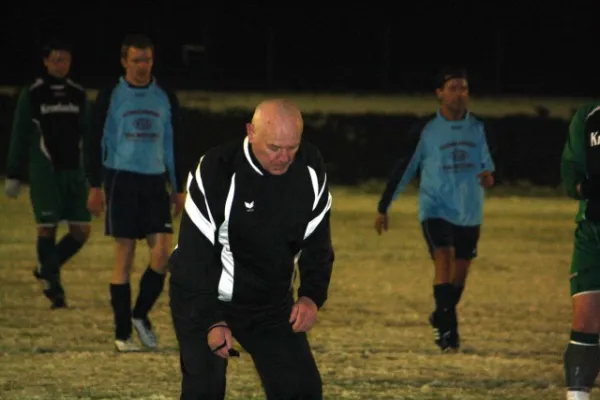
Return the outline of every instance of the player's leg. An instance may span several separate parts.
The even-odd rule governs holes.
[[[39,266],[34,269],[33,274],[44,286],[43,293],[51,302],[51,308],[62,308],[66,306],[64,290],[61,284],[59,270],[60,263],[56,243],[56,228],[60,219],[59,194],[54,175],[50,173],[44,173],[33,170],[30,176],[30,198],[37,227],[37,255]]]
[[[140,206],[140,220],[142,224],[141,229],[146,238],[150,253],[150,262],[140,280],[139,291],[133,311],[133,326],[136,330],[143,345],[149,348],[157,348],[157,338],[149,318],[150,312],[163,291],[166,271],[172,240],[172,216],[171,218],[169,196],[166,190],[166,183],[163,176],[147,176],[143,187],[144,201]]]
[[[434,274],[433,291],[435,303],[435,310],[430,316],[429,321],[434,330],[435,343],[444,351],[449,349],[449,340],[451,332],[456,320],[452,307],[454,300],[455,291],[451,280],[454,269],[455,257],[453,230],[452,225],[448,222],[442,219],[427,219],[422,222],[423,234],[427,244],[429,252],[434,262]]]
[[[282,318],[280,322],[266,329],[257,329],[237,331],[234,327],[233,334],[245,350],[250,353],[262,383],[267,399],[285,399],[314,400],[323,399],[322,384],[322,379],[308,342],[306,333],[294,333],[287,319]]]
[[[60,268],[76,254],[79,252],[89,237],[91,232],[91,227],[90,223],[75,221],[68,221],[68,231],[60,240],[57,245],[57,249],[60,267]]]
[[[76,254],[77,254],[88,239],[91,231],[91,215],[87,207],[88,188],[83,171],[66,171],[62,173],[61,198],[63,213],[62,217],[68,222],[68,232],[60,240],[57,245],[57,250],[59,259],[59,263],[61,267]]]
[[[157,347],[157,338],[148,315],[163,291],[169,252],[171,245],[171,234],[159,233],[156,234],[148,235],[147,240],[150,251],[150,263],[141,278],[139,285],[139,291],[132,314],[132,323],[137,333],[142,344],[146,347],[153,349]]]
[[[38,225],[37,230],[37,253],[39,266],[33,270],[33,276],[41,282],[43,286],[43,294],[50,300],[52,309],[58,309],[67,307],[65,292],[61,282],[59,269],[60,268],[56,244],[56,225]]]
[[[136,351],[140,349],[132,342],[131,303],[131,291],[130,278],[134,260],[136,240],[129,238],[115,237],[115,256],[110,283],[110,292],[111,304],[113,311],[115,331],[115,345],[119,351]]]
[[[470,267],[473,260],[477,255],[477,248],[480,235],[480,226],[454,226],[455,250],[455,262],[451,280],[454,291],[452,302],[452,308],[456,318],[456,323],[450,339],[450,347],[457,349],[460,347],[460,339],[458,329],[458,318],[456,309],[462,296],[466,283]]]
[[[179,303],[177,289],[172,286],[169,292],[171,298],[170,306],[174,329],[179,346],[180,364],[182,378],[180,399],[187,400],[205,399],[210,400],[221,400],[225,399],[227,361],[213,354],[208,346],[205,328],[208,324],[194,319],[199,317],[189,302]]]
[[[600,322],[600,224],[588,221],[581,221],[576,229],[571,268],[571,278],[570,283],[573,308],[572,323],[569,342],[564,354],[564,364],[566,383],[568,391],[567,398],[574,400],[589,400],[589,394],[600,369],[600,351],[599,344]]]
[[[137,215],[138,203],[135,182],[129,173],[111,170],[106,172],[105,193],[106,204],[105,221],[105,235],[115,238],[114,251],[115,255],[110,282],[110,298],[113,311],[115,328],[115,345],[118,351],[136,351],[140,348],[132,341],[131,335],[132,331],[131,314],[131,293],[130,278],[135,255],[136,241],[139,237],[139,229],[137,225]]]

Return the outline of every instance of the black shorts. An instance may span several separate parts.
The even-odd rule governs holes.
[[[453,247],[455,250],[455,259],[471,260],[477,256],[477,247],[480,235],[480,225],[470,226],[459,226],[439,218],[425,220],[421,223],[423,234],[428,246],[429,252],[433,258],[434,249],[444,247]]]
[[[105,169],[105,183],[104,188],[106,201],[105,234],[116,238],[141,239],[156,233],[173,233],[170,207],[170,196],[166,189],[166,180],[164,175],[148,175],[119,170]]]

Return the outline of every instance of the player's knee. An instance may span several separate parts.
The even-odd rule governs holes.
[[[593,293],[584,294],[573,297],[573,307],[572,330],[579,332],[590,333],[596,334],[600,333],[600,293],[595,292]]]
[[[148,242],[150,249],[151,266],[157,271],[162,272],[166,270],[168,262],[171,244],[170,235],[164,234],[158,234],[148,237]]]
[[[135,253],[135,241],[131,239],[116,239],[115,243],[116,254],[114,268],[115,271],[119,271],[128,272],[131,270]]]
[[[90,235],[91,229],[91,225],[87,224],[79,224],[77,225],[70,225],[69,228],[69,232],[72,237],[77,241],[80,243],[85,243],[88,239]]]
[[[580,332],[591,333],[600,333],[600,313],[593,308],[574,307],[574,310],[572,320],[572,330]]]
[[[40,237],[51,238],[55,237],[56,233],[56,226],[38,226],[37,229],[37,235]]]
[[[471,261],[466,259],[460,259],[458,257],[455,261],[454,277],[453,282],[456,285],[464,286],[465,285],[468,274]]]
[[[169,257],[169,253],[167,247],[161,247],[157,246],[151,250],[151,266],[159,272],[164,272],[167,267]]]
[[[597,316],[593,318],[573,318],[572,325],[572,330],[589,333],[596,333],[600,332],[600,322]]]
[[[436,264],[447,265],[449,266],[454,264],[454,258],[455,252],[453,247],[445,246],[443,247],[439,247],[433,250],[432,255],[436,263]]]

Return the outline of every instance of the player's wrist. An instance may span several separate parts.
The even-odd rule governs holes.
[[[229,329],[229,327],[225,321],[221,321],[214,323],[207,328],[207,334],[212,330],[216,328],[225,328]]]
[[[382,204],[378,204],[377,211],[379,214],[384,216],[387,215],[388,207]]]
[[[306,299],[314,304],[319,311],[321,307],[322,307],[326,300],[326,294],[322,294],[314,292],[307,293],[304,289],[305,288],[300,287],[298,293],[298,301],[302,298],[306,298]]]

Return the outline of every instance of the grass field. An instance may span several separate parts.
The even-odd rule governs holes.
[[[372,227],[377,196],[336,187],[332,215],[333,237],[337,255],[329,300],[309,336],[324,379],[325,399],[400,399],[429,400],[466,399],[488,400],[564,399],[562,356],[568,338],[571,311],[568,289],[568,274],[576,203],[565,198],[489,197],[479,256],[474,266],[459,310],[463,348],[459,354],[441,355],[433,344],[427,317],[433,305],[431,294],[432,270],[415,216],[416,198],[410,194],[395,203],[391,217],[391,231],[378,238]],[[0,196],[0,398],[4,400],[30,399],[178,399],[179,365],[176,342],[171,326],[166,294],[162,296],[151,316],[160,336],[161,351],[133,354],[115,354],[112,345],[112,316],[108,298],[108,285],[112,255],[111,241],[102,235],[103,225],[98,219],[93,223],[94,234],[86,248],[64,267],[63,278],[72,310],[50,311],[30,273],[35,261],[34,228],[26,192],[15,202]],[[243,352],[241,358],[230,363],[227,399],[261,399],[262,392],[249,355]],[[137,294],[137,282],[148,258],[144,248],[139,248],[132,290]]]

